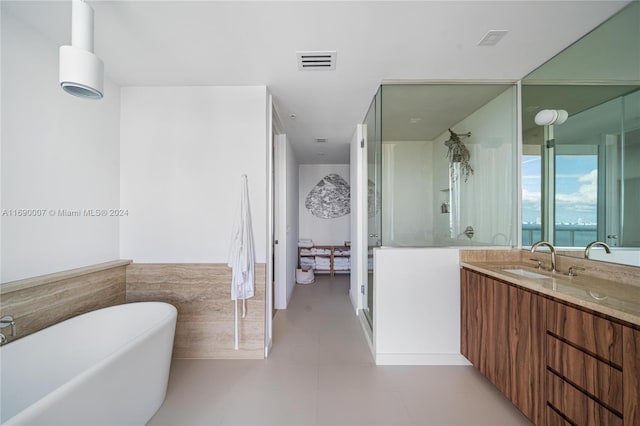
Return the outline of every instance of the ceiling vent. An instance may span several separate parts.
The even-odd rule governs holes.
[[[298,51],[296,53],[298,64],[298,68],[300,71],[315,70],[335,70],[337,51],[305,51],[307,52]]]
[[[328,139],[326,138],[315,138],[315,142],[318,143],[327,143],[328,141]]]
[[[483,38],[478,42],[478,46],[493,46],[497,44],[508,32],[508,30],[492,30],[487,32]]]

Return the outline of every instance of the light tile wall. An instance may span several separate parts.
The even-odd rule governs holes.
[[[12,338],[9,327],[2,330],[8,341],[23,337],[75,316],[102,308],[125,303],[125,268],[131,261],[113,261],[57,273],[7,283],[0,286],[0,316],[12,315],[17,326],[17,336]]]
[[[173,354],[175,358],[259,359],[264,357],[265,281],[265,264],[257,264],[255,272],[255,296],[247,301],[247,317],[240,320],[240,350],[234,351],[234,305],[230,298],[231,269],[225,264],[141,264],[133,263],[127,269],[127,302],[133,302],[154,300],[170,303],[178,308],[178,316]]]

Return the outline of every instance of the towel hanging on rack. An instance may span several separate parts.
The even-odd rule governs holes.
[[[241,184],[240,213],[233,231],[228,266],[232,268],[231,294],[231,298],[234,302],[235,308],[235,342],[234,346],[235,350],[239,350],[239,335],[238,300],[242,300],[242,318],[246,317],[246,299],[254,296],[254,270],[255,254],[248,191],[248,182],[246,174],[241,176]]]

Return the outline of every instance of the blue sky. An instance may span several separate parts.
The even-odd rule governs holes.
[[[597,219],[597,157],[593,155],[556,155],[556,223],[596,223]],[[541,216],[540,210],[541,172],[541,156],[523,156],[522,169],[523,203],[523,222],[536,222]]]

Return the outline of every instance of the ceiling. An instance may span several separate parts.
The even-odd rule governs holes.
[[[383,85],[381,96],[382,112],[381,119],[382,141],[420,141],[433,140],[467,117],[511,86],[507,85]]]
[[[638,91],[638,86],[624,85],[529,85],[522,84],[522,126],[525,137],[523,142],[529,144],[539,144],[543,133],[543,127],[535,125],[534,116],[542,109],[563,109],[567,111],[570,117],[619,97]],[[620,119],[620,112],[611,110],[612,116],[603,114],[592,116],[592,123],[588,126],[584,123],[578,127],[583,134],[588,133],[587,128],[604,129],[609,127]]]
[[[349,156],[349,144],[357,123],[361,122],[378,87],[384,80],[518,80],[615,13],[629,2],[612,0],[532,1],[126,1],[88,1],[95,10],[95,53],[105,61],[105,75],[120,86],[235,85],[266,85],[272,93],[279,118],[300,163],[347,163]],[[11,13],[59,45],[70,43],[70,1],[12,1],[2,0],[2,13]],[[336,71],[298,71],[295,51],[336,50]],[[476,46],[488,30],[509,30],[508,34],[495,46]],[[317,155],[318,145],[314,138],[328,138],[322,146],[323,155]]]

